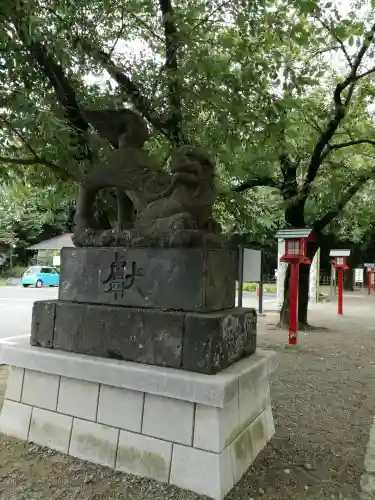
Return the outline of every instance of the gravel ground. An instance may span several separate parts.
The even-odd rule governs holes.
[[[280,365],[272,381],[271,391],[277,432],[273,439],[258,457],[254,465],[228,496],[228,500],[242,499],[247,500],[317,500],[336,499],[355,500],[358,496],[358,488],[369,431],[375,409],[374,373],[375,327],[372,317],[375,298],[350,296],[345,299],[345,317],[336,317],[335,305],[329,304],[311,306],[310,321],[315,325],[327,326],[329,330],[301,333],[300,344],[295,350],[283,349],[287,333],[273,328],[278,316],[271,313],[259,320],[259,345],[279,351]],[[15,500],[37,499],[50,500],[117,500],[159,500],[164,499],[197,500],[203,497],[151,481],[113,472],[103,467],[96,466],[0,435],[0,499]],[[3,394],[7,376],[6,367],[0,369],[0,398]]]

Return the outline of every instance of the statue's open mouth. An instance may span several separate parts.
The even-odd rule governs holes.
[[[174,181],[181,181],[187,183],[197,185],[200,181],[201,166],[193,162],[188,162],[186,163],[179,164],[177,168],[172,173]]]
[[[188,184],[196,185],[199,184],[199,176],[197,171],[193,171],[190,169],[178,169],[180,170],[174,172],[173,175],[173,181],[174,183],[178,182],[182,182]]]

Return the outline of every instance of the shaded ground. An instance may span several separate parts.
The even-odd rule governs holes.
[[[363,297],[353,295],[345,298],[345,317],[337,318],[335,304],[313,305],[308,320],[314,325],[328,326],[329,331],[302,332],[300,346],[294,351],[284,349],[287,333],[270,327],[278,320],[275,313],[259,319],[259,345],[279,351],[280,365],[272,382],[272,394],[277,433],[269,445],[258,457],[254,465],[228,496],[228,500],[242,499],[295,500],[356,499],[369,431],[375,409],[374,377],[375,373],[375,323],[373,317],[375,297]],[[194,500],[200,498],[196,495],[150,481],[121,474],[77,460],[8,438],[0,435],[0,498],[10,500],[42,499],[63,500],[80,500],[87,499],[100,500],[123,499],[129,500],[158,499]],[[0,391],[3,392],[6,379],[6,368],[0,368]]]

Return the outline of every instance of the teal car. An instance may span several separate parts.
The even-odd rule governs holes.
[[[26,288],[27,287],[32,286],[40,288],[44,286],[48,286],[52,287],[59,286],[60,278],[59,273],[57,269],[53,267],[41,266],[30,266],[25,272],[22,277],[21,282],[22,286]]]

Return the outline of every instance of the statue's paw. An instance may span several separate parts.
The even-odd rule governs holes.
[[[82,227],[78,227],[76,226],[74,231],[73,233],[72,240],[75,246],[78,247],[89,246],[93,246],[93,242],[95,241],[96,235],[95,231],[92,229],[90,229]]]
[[[217,233],[209,232],[205,232],[202,237],[203,245],[203,246],[214,247],[221,247],[222,241],[222,237]]]
[[[173,247],[193,247],[197,248],[208,247],[212,247],[216,248],[221,246],[221,239],[219,235],[195,229],[184,229],[174,232],[170,237],[168,246]]]
[[[118,246],[127,247],[133,246],[132,245],[132,243],[133,239],[137,237],[137,232],[129,229],[130,230],[123,230],[116,233],[116,242]]]
[[[116,232],[113,230],[107,230],[103,231],[97,232],[97,246],[101,246],[105,247],[106,246],[113,246],[116,242]]]
[[[211,218],[207,220],[205,226],[205,231],[207,231],[209,233],[217,234],[221,234],[222,232],[222,228],[221,224],[216,221],[212,218]]]
[[[169,223],[171,230],[171,231],[186,230],[190,229],[194,231],[197,227],[196,222],[189,213],[185,212],[182,213],[179,213],[174,215],[169,218]]]

